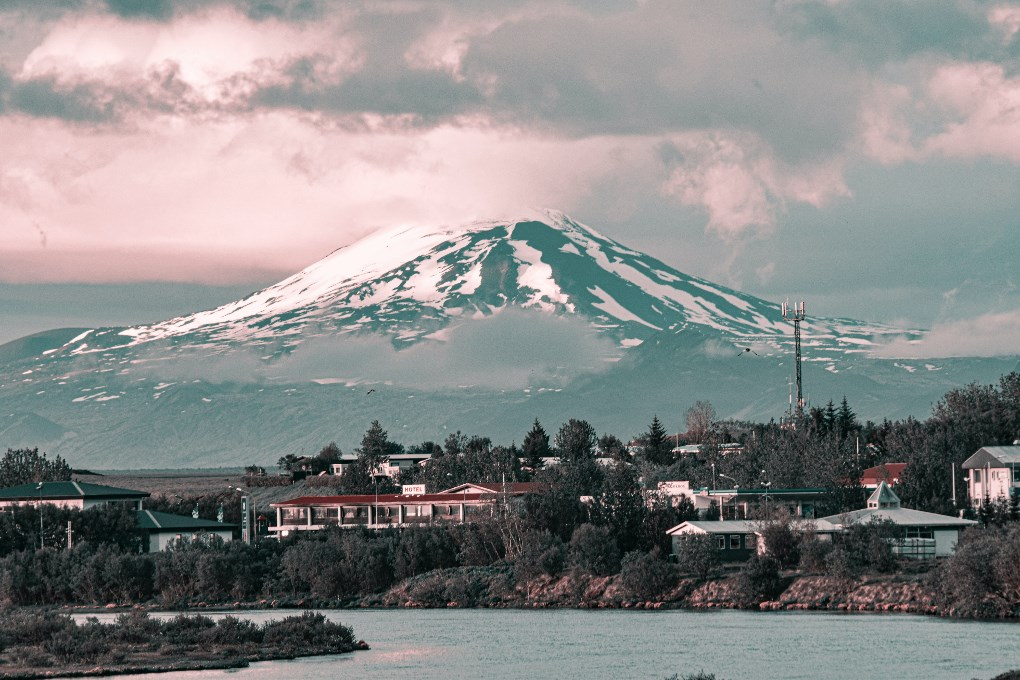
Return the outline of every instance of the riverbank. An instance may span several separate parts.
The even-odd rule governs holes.
[[[369,648],[365,641],[356,641],[351,627],[327,620],[322,614],[307,613],[259,624],[226,616],[218,621],[199,615],[181,615],[165,620],[150,617],[141,610],[119,615],[113,623],[101,623],[93,617],[78,625],[66,614],[42,610],[17,610],[4,613],[0,635],[0,678],[15,680],[58,677],[89,677],[130,674],[243,668],[255,662],[349,653]]]
[[[619,575],[597,576],[567,572],[558,576],[540,576],[524,584],[515,582],[512,567],[488,566],[437,570],[402,581],[384,592],[350,599],[331,599],[310,597],[268,598],[250,602],[192,602],[185,605],[189,610],[330,609],[394,608],[587,609],[755,609],[765,611],[799,611],[893,612],[940,616],[955,616],[954,612],[940,610],[932,591],[925,585],[924,570],[916,570],[910,573],[870,574],[851,580],[790,571],[780,574],[778,591],[770,596],[749,600],[740,590],[739,576],[735,571],[706,581],[683,577],[661,593],[650,597],[636,597],[630,593]],[[120,607],[109,605],[103,608],[69,608],[75,612],[119,611]],[[140,608],[161,609],[156,602]]]

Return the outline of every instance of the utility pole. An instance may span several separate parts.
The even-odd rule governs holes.
[[[800,324],[805,318],[805,306],[803,301],[790,305],[789,301],[785,301],[782,305],[782,314],[785,319],[793,322],[794,326],[795,348],[795,375],[797,394],[797,417],[800,421],[803,416],[804,403],[802,387],[801,356],[801,337]]]

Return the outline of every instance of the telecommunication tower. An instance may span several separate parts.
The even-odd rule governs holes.
[[[804,402],[802,388],[801,355],[801,341],[800,322],[805,319],[805,306],[803,300],[799,303],[795,303],[791,306],[788,300],[782,304],[782,314],[785,319],[793,322],[794,326],[795,348],[795,376],[797,396],[797,416],[803,416]]]

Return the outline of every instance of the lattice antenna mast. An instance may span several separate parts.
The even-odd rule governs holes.
[[[785,319],[793,322],[794,326],[795,346],[795,376],[797,395],[797,412],[798,416],[803,415],[804,403],[802,387],[801,352],[801,339],[800,322],[805,319],[805,306],[803,300],[799,303],[795,303],[791,306],[788,300],[782,304],[782,314]]]

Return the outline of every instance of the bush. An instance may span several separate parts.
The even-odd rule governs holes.
[[[23,645],[40,645],[62,633],[73,631],[76,627],[74,621],[67,615],[46,611],[41,612],[37,611],[16,610],[7,614],[3,617],[3,627],[12,643]]]
[[[737,576],[734,583],[734,600],[737,605],[743,607],[750,607],[764,601],[773,599],[780,594],[783,588],[783,581],[779,574],[780,564],[775,558],[765,555],[754,555],[748,561]]]
[[[796,565],[800,559],[800,538],[792,529],[789,517],[784,518],[763,523],[760,529],[765,554],[777,560],[781,567],[786,568]]]
[[[812,537],[802,541],[799,547],[800,557],[799,568],[804,571],[809,572],[827,572],[827,559],[834,547],[832,541],[821,540],[816,537]]]
[[[518,582],[527,582],[541,575],[556,576],[562,571],[566,562],[567,550],[561,539],[547,530],[541,531],[531,531],[524,534],[522,541],[522,549],[514,564],[514,574]]]
[[[676,545],[676,562],[680,571],[692,575],[701,580],[705,580],[714,573],[721,563],[721,555],[714,536],[702,534],[691,534],[680,537]]]
[[[355,642],[353,630],[348,626],[329,621],[320,613],[307,612],[299,616],[291,616],[278,621],[267,622],[263,629],[263,644],[288,649],[299,649],[313,646],[324,645],[336,651],[345,651],[351,649]]]
[[[654,549],[652,553],[646,553],[642,551],[633,551],[626,554],[622,559],[620,577],[625,590],[633,597],[646,600],[659,598],[676,584],[676,574],[673,566],[658,557],[658,549]]]
[[[615,540],[610,529],[606,527],[597,527],[590,524],[582,524],[573,533],[570,543],[570,561],[573,566],[583,572],[597,576],[606,576],[618,572],[620,568],[620,554]]]

